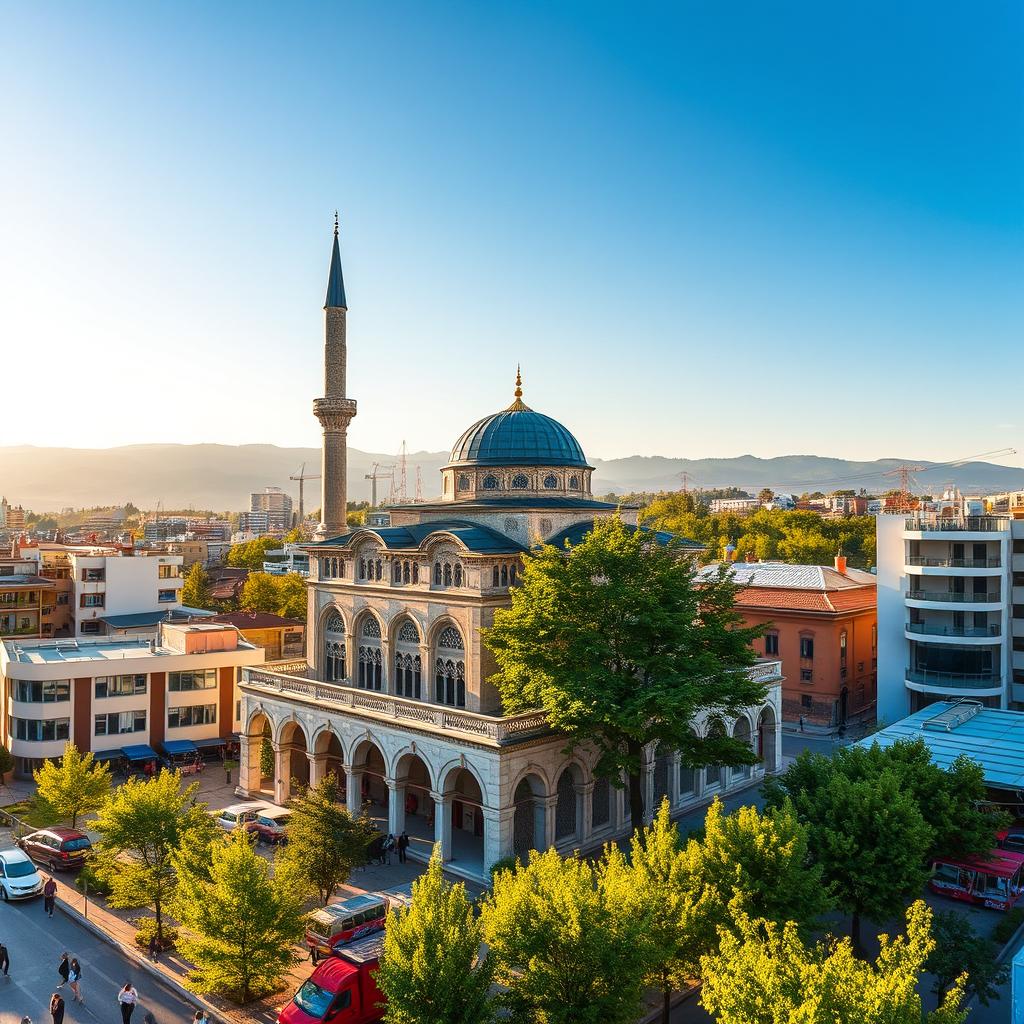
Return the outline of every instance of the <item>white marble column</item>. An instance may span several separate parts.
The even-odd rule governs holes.
[[[577,786],[579,813],[579,837],[581,842],[586,843],[593,834],[593,795],[595,783],[591,781]]]
[[[514,807],[496,809],[484,807],[482,811],[484,822],[484,840],[483,863],[484,874],[489,875],[491,866],[498,861],[513,856],[513,833]]]
[[[323,779],[326,773],[327,755],[307,752],[307,757],[309,764],[309,782],[310,788],[316,787]]]
[[[290,757],[291,749],[290,745],[275,743],[272,746],[274,757],[274,800],[278,805],[282,805],[290,798],[291,792]]]
[[[452,813],[451,797],[432,790],[431,795],[435,805],[435,844],[439,844],[443,863],[452,859],[452,825],[451,821]]]
[[[362,812],[361,784],[362,780],[362,769],[343,763],[342,767],[345,773],[346,781],[346,800],[349,813],[354,817],[358,817]]]
[[[388,832],[397,837],[405,828],[405,785],[394,779],[385,779],[388,790]]]
[[[556,820],[557,794],[545,797],[540,798],[537,802],[541,809],[543,816],[543,844],[538,844],[538,849],[545,851],[556,844]]]

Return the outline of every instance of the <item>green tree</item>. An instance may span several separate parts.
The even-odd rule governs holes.
[[[929,955],[924,969],[934,977],[932,990],[940,1002],[946,999],[947,993],[957,985],[962,976],[966,974],[963,996],[966,1002],[976,997],[983,1007],[1000,998],[999,989],[1009,978],[1009,966],[996,960],[998,949],[995,943],[977,933],[966,916],[955,911],[942,911],[935,914],[933,924],[935,947]]]
[[[12,771],[14,767],[14,759],[8,748],[0,743],[0,785],[5,784],[5,780],[8,773]]]
[[[273,779],[275,774],[275,759],[272,742],[268,736],[263,736],[260,741],[260,767],[261,779],[266,778]]]
[[[564,859],[552,849],[544,853],[531,852],[529,864],[514,871],[501,871],[494,877],[493,892],[483,905],[482,922],[489,957],[494,956],[496,981],[509,989],[502,999],[515,1018],[552,1024],[633,1024],[640,1012],[642,987],[648,958],[641,922],[620,902],[618,884],[608,884],[607,871],[577,857]]]
[[[778,545],[778,554],[782,561],[797,564],[822,565],[832,565],[836,548],[833,542],[826,536],[812,529],[797,528],[787,532]]]
[[[208,609],[212,607],[211,589],[211,581],[206,569],[201,561],[196,561],[190,568],[187,574],[182,588],[181,597],[182,604],[188,607],[203,609]]]
[[[763,505],[770,503],[774,497],[774,491],[768,487],[763,487],[758,494],[758,499],[761,503]]]
[[[367,863],[367,847],[377,833],[371,822],[364,817],[354,818],[339,803],[340,791],[334,776],[329,774],[317,785],[292,801],[292,814],[289,825],[289,840],[284,856],[319,895],[320,900],[325,906],[338,887],[348,879],[353,869]]]
[[[250,572],[243,586],[240,601],[241,606],[244,610],[276,614],[279,606],[277,579],[274,575],[262,572]]]
[[[287,618],[291,618],[305,621],[307,614],[307,588],[305,580],[296,573],[288,573],[277,578],[277,598],[278,604],[276,613]]]
[[[622,906],[624,912],[641,922],[641,934],[646,956],[645,983],[662,991],[662,1023],[669,1024],[671,993],[699,975],[701,956],[718,947],[717,927],[726,912],[719,895],[713,887],[704,884],[703,852],[699,844],[691,841],[681,848],[677,826],[671,820],[668,800],[664,799],[652,825],[633,835],[629,863],[616,845],[609,846],[606,851],[605,884],[612,898]]]
[[[201,803],[195,802],[199,784],[194,783],[182,789],[180,773],[165,770],[145,781],[132,778],[114,791],[99,812],[95,824],[102,837],[97,852],[97,872],[112,889],[107,901],[114,907],[132,908],[151,905],[155,912],[158,936],[162,938],[163,915],[173,897],[176,881],[172,860],[174,854],[184,849],[207,852],[218,835],[217,828]]]
[[[48,759],[32,774],[37,786],[37,801],[59,821],[68,821],[72,828],[77,827],[80,817],[99,809],[108,798],[111,788],[111,778],[109,767],[104,763],[96,762],[91,752],[82,754],[73,742],[68,742],[59,761]]]
[[[962,991],[956,983],[937,1010],[925,1014],[917,989],[925,963],[935,944],[930,935],[931,913],[920,900],[907,909],[907,934],[893,939],[880,935],[881,950],[874,964],[856,957],[849,940],[806,948],[795,925],[742,919],[739,935],[723,930],[720,949],[703,958],[701,1002],[719,1024],[773,1024],[843,1022],[859,1024],[963,1024],[967,1014],[959,1009]]]
[[[484,1024],[494,1018],[490,990],[494,965],[489,957],[480,958],[482,930],[468,902],[464,885],[448,883],[444,878],[439,852],[435,847],[427,872],[412,884],[412,905],[388,916],[384,945],[376,981],[387,1002],[384,1020],[389,1024]]]
[[[732,716],[763,699],[765,690],[744,671],[754,658],[751,641],[763,632],[762,627],[747,628],[733,606],[737,589],[724,572],[696,586],[694,561],[676,548],[663,546],[652,532],[627,528],[618,517],[599,520],[579,544],[564,551],[549,545],[524,558],[524,571],[512,595],[512,608],[496,610],[494,626],[483,633],[499,668],[493,679],[509,714],[538,707],[572,745],[590,742],[601,752],[596,773],[617,783],[624,771],[628,776],[630,811],[634,829],[642,828],[644,815],[641,763],[644,746],[654,740],[681,751],[685,764],[697,767],[711,763],[735,766],[757,762],[749,744],[730,738],[697,739],[688,726],[698,711],[712,707]]]
[[[813,929],[819,916],[829,908],[829,893],[820,864],[810,864],[808,828],[801,824],[790,801],[761,815],[755,806],[744,806],[727,815],[717,797],[707,811],[703,837],[700,841],[700,863],[703,885],[717,895],[717,902],[728,911],[723,923],[735,928],[733,908],[741,908],[747,913],[781,924],[794,920],[805,933]]]
[[[176,916],[187,931],[183,931],[178,943],[183,956],[194,965],[188,976],[199,991],[223,993],[242,1003],[277,989],[290,968],[299,960],[293,948],[305,932],[304,887],[287,863],[277,858],[272,878],[269,863],[255,852],[253,839],[245,830],[236,829],[228,839],[215,842],[208,870],[196,870],[195,864],[180,852],[171,856],[178,881],[173,903]]]
[[[229,550],[226,560],[227,565],[233,567],[248,568],[255,572],[261,571],[268,552],[274,550],[280,550],[283,541],[278,537],[264,536],[232,546]]]
[[[919,893],[928,875],[925,858],[933,835],[912,796],[904,791],[899,776],[890,770],[873,777],[854,780],[840,771],[826,772],[824,780],[807,791],[788,793],[800,819],[807,825],[811,857],[831,884],[835,905],[851,917],[851,934],[856,948],[861,949],[861,923],[863,916],[880,923],[899,913],[910,898]]]

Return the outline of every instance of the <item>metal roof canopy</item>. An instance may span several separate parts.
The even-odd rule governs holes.
[[[884,748],[900,740],[922,740],[929,749],[933,763],[947,770],[958,755],[963,754],[982,765],[986,786],[1007,790],[1024,790],[1024,712],[983,708],[949,728],[936,728],[936,719],[956,718],[966,705],[960,702],[936,702],[906,718],[858,742],[859,746],[869,747],[876,742]]]
[[[196,744],[190,740],[168,740],[163,743],[163,749],[165,753],[170,756],[192,753],[196,753],[197,749]]]
[[[143,744],[126,746],[121,748],[122,755],[130,762],[152,760],[157,760],[158,756],[154,750],[149,745]]]

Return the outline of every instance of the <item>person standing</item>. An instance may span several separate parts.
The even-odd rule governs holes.
[[[118,995],[118,1001],[120,1005],[121,1015],[123,1024],[130,1024],[132,1014],[138,999],[138,992],[128,980]]]
[[[407,832],[403,831],[397,841],[398,857],[399,863],[404,864],[407,860],[407,849],[410,843],[410,842]]]
[[[799,732],[802,733],[804,732],[804,726],[805,720],[802,714],[799,717]]]
[[[161,950],[159,941],[155,932],[154,932],[149,942],[148,948],[149,958],[155,964],[158,960],[159,954]]]
[[[70,971],[69,954],[66,950],[62,955],[58,968],[58,972],[61,978],[58,988],[63,987],[68,981]]]
[[[0,942],[0,968],[2,970],[4,977],[8,977],[10,962],[9,953],[6,945]]]
[[[63,1024],[65,1009],[65,1004],[63,998],[55,991],[50,998],[49,1010],[53,1024]]]
[[[81,983],[81,979],[82,971],[80,963],[77,958],[72,958],[70,962],[70,967],[68,981],[73,994],[73,1000],[84,1005],[85,1002],[82,994]]]
[[[44,902],[44,911],[50,919],[53,917],[57,889],[57,885],[53,877],[49,876],[46,881],[43,888]]]
[[[384,858],[383,862],[390,866],[391,862],[391,852],[395,849],[396,843],[394,835],[389,833],[385,840],[383,848],[384,854]]]

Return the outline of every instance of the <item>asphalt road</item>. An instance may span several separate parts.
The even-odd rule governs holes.
[[[9,978],[0,977],[0,1024],[19,1024],[23,1016],[30,1016],[34,1024],[50,1024],[49,999],[60,979],[56,968],[64,950],[79,958],[82,966],[82,991],[86,1001],[84,1006],[73,1002],[68,986],[60,990],[66,1002],[65,1024],[122,1024],[117,994],[126,980],[131,980],[139,992],[139,1002],[132,1019],[132,1024],[141,1024],[146,1013],[152,1012],[158,1024],[188,1024],[193,1018],[194,1008],[137,968],[135,964],[112,947],[76,924],[58,910],[50,920],[43,913],[42,899],[0,904],[0,940],[8,947],[11,963]]]

